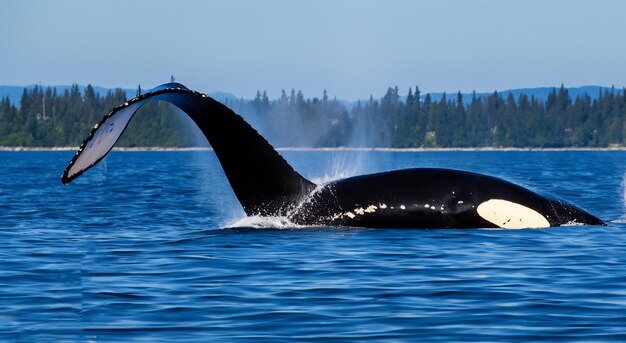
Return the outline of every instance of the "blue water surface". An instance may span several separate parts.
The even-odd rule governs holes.
[[[481,341],[626,341],[626,226],[624,205],[625,151],[544,152],[412,152],[282,151],[285,158],[306,177],[319,181],[357,174],[411,167],[441,167],[468,170],[498,176],[551,196],[563,198],[610,222],[607,227],[576,226],[546,229],[504,230],[446,230],[297,227],[277,221],[242,220],[244,215],[212,151],[190,152],[114,152],[101,163],[68,186],[61,186],[60,175],[74,152],[0,152],[0,341],[17,342],[224,342]]]

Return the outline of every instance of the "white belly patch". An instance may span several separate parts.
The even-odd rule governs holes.
[[[491,199],[480,204],[477,208],[477,213],[484,219],[502,228],[512,229],[531,228],[543,228],[550,227],[548,220],[542,215],[536,211],[520,204],[500,199]]]

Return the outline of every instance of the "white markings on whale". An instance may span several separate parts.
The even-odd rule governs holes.
[[[522,205],[510,201],[499,199],[491,199],[480,204],[476,210],[481,217],[489,222],[502,228],[510,229],[533,228],[545,228],[551,226],[547,219],[537,211]]]

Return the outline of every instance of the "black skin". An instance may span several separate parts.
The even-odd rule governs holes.
[[[500,199],[510,201],[531,208],[546,217],[552,227],[572,223],[595,225],[606,225],[603,221],[576,207],[557,200],[549,199],[509,182],[496,178],[474,173],[443,169],[409,169],[354,177],[332,182],[318,189],[309,200],[304,202],[290,213],[290,220],[302,224],[383,228],[381,227],[410,228],[490,228],[499,226],[489,222],[478,215],[475,208],[482,203],[491,199]],[[377,207],[373,212],[362,211],[373,205]],[[345,215],[348,211],[355,216]]]
[[[177,82],[162,85],[115,108],[94,127],[64,172],[61,181],[66,185],[100,161],[113,146],[112,140],[98,140],[93,138],[114,123],[114,119],[130,115],[149,99],[168,101],[184,111],[200,128],[213,148],[236,195],[247,215],[274,216],[288,216],[294,223],[308,225],[345,226],[382,228],[471,228],[500,227],[479,216],[475,209],[482,203],[492,199],[506,200],[531,208],[545,217],[552,227],[572,223],[592,225],[606,225],[601,220],[569,204],[546,198],[514,184],[496,178],[468,172],[440,169],[411,169],[354,177],[318,186],[303,177],[290,166],[263,137],[238,115],[222,104],[203,94],[190,90]],[[85,156],[85,161],[96,160],[85,167],[76,161]],[[87,148],[89,144],[96,144],[102,155]],[[140,106],[132,106],[140,101]]]

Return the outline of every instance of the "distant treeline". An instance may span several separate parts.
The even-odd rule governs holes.
[[[588,95],[571,98],[567,89],[562,86],[551,92],[545,101],[524,95],[503,97],[496,92],[487,96],[472,96],[471,101],[464,101],[460,93],[433,101],[428,93],[422,98],[418,88],[409,89],[407,96],[400,96],[398,88],[389,88],[383,97],[359,102],[349,110],[341,101],[328,98],[325,91],[321,98],[306,99],[300,91],[282,92],[280,99],[270,100],[264,92],[258,92],[254,100],[230,100],[225,104],[242,115],[275,146],[335,147],[340,146],[363,147],[597,147],[626,146],[626,97],[624,91],[608,90],[593,98]],[[81,93],[77,85],[59,95],[55,89],[38,87],[24,90],[19,108],[6,98],[0,99],[0,146],[77,146],[104,114],[126,100],[124,91],[119,89],[100,96],[89,86]],[[198,144],[198,134],[189,120],[168,103],[154,101],[144,106],[133,120],[117,145],[124,146],[192,146]]]
[[[99,122],[104,115],[127,100],[125,92],[121,89],[110,91],[103,96],[96,93],[91,85],[88,85],[82,94],[76,84],[59,95],[55,89],[35,86],[32,90],[24,89],[18,108],[6,97],[0,100],[0,146],[50,147],[59,146],[78,146],[91,130],[94,125]],[[119,146],[191,146],[195,143],[194,138],[187,133],[189,123],[180,120],[180,116],[174,115],[175,108],[167,103],[149,102],[136,115],[118,143]]]

